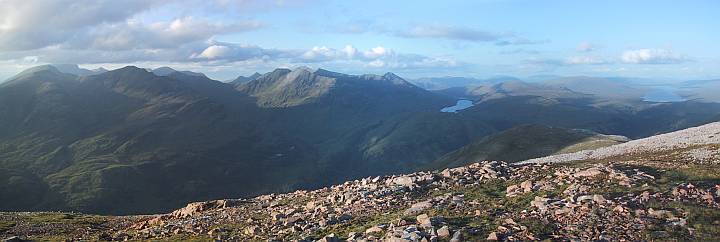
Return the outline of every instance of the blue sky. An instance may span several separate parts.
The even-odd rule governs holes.
[[[528,76],[539,75],[575,75],[640,77],[669,80],[709,79],[720,77],[720,19],[715,16],[720,10],[720,1],[515,1],[508,0],[466,1],[300,1],[163,0],[153,1],[130,0],[124,1],[2,0],[0,7],[0,78],[5,78],[27,67],[45,63],[76,63],[88,68],[134,65],[145,67],[165,66],[203,72],[214,78],[223,80],[282,67],[308,66],[352,73],[374,73],[395,72],[405,77],[446,76],[488,77],[498,75]]]

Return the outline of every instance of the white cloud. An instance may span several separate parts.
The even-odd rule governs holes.
[[[60,44],[93,26],[99,24],[122,22],[139,12],[149,9],[159,1],[130,0],[124,1],[63,0],[38,0],[34,1],[18,0],[3,0],[0,7],[0,50],[24,50],[35,49]]]
[[[200,53],[200,54],[196,56],[196,58],[215,59],[227,56],[231,51],[230,47],[217,45],[212,45],[207,48]]]
[[[215,22],[202,18],[196,18],[187,16],[147,22],[139,21],[137,16],[169,2],[164,0],[155,1],[133,0],[120,1],[102,0],[38,0],[34,1],[16,0],[3,0],[0,6],[0,51],[28,51],[46,48],[118,50],[172,48],[193,42],[202,42],[219,35],[252,30],[264,27],[261,22],[250,20],[235,20],[227,22]]]
[[[686,56],[677,54],[670,50],[664,49],[638,49],[636,50],[629,50],[622,53],[621,59],[623,62],[633,64],[672,64],[686,62],[690,60]]]
[[[586,64],[596,65],[601,64],[606,64],[611,63],[608,61],[598,57],[588,56],[572,56],[574,57],[569,57],[566,61],[567,64],[579,65]]]
[[[381,60],[375,60],[368,63],[367,64],[368,67],[379,68],[385,67],[385,62]]]
[[[347,57],[351,59],[355,56],[358,51],[356,48],[350,45],[346,45],[343,49],[343,51]]]
[[[363,56],[366,58],[371,59],[381,58],[390,56],[394,54],[395,53],[391,50],[381,46],[377,46],[377,47],[372,48],[363,52]]]

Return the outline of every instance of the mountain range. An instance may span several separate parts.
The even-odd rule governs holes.
[[[562,86],[513,80],[478,86],[457,87],[453,90],[426,90],[392,73],[381,75],[351,75],[320,69],[280,69],[227,83],[215,81],[200,73],[160,68],[151,70],[130,66],[110,71],[100,70],[92,73],[53,66],[40,66],[25,71],[0,84],[0,168],[0,197],[14,197],[0,201],[0,211],[66,210],[110,214],[128,214],[165,212],[191,201],[248,196],[320,187],[362,177],[465,164],[477,159],[510,159],[497,152],[466,152],[477,147],[498,147],[504,151],[518,148],[522,134],[513,133],[513,128],[554,131],[546,133],[540,132],[538,137],[553,136],[557,139],[542,139],[552,143],[529,149],[513,159],[526,159],[544,156],[585,141],[589,137],[613,137],[599,134],[618,135],[636,139],[720,120],[720,104],[693,100],[668,103],[645,102],[638,98],[619,99]],[[462,98],[473,100],[473,106],[455,113],[439,112]],[[602,144],[607,145],[624,141],[612,138]],[[625,88],[617,85],[606,88]]]

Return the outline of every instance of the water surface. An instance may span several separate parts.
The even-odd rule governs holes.
[[[644,101],[651,102],[678,102],[685,101],[686,99],[678,95],[673,88],[667,87],[659,87],[652,90],[647,93],[643,98]]]
[[[473,102],[469,100],[463,99],[459,99],[454,106],[451,106],[443,108],[440,111],[442,112],[455,113],[461,110],[466,109],[473,106]]]

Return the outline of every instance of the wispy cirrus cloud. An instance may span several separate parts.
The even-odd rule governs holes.
[[[529,39],[510,32],[498,32],[486,31],[474,28],[443,25],[416,25],[408,29],[395,31],[393,32],[395,36],[407,38],[429,38],[455,40],[473,42],[489,42],[499,46],[514,45],[527,45],[547,43],[550,40],[542,40],[538,41]]]
[[[409,29],[398,31],[395,34],[400,37],[413,38],[437,38],[468,41],[477,42],[492,42],[501,40],[508,37],[513,37],[510,34],[496,33],[469,28],[439,25],[418,25]]]
[[[403,27],[391,27],[392,25],[379,23],[373,20],[356,20],[337,25],[326,26],[325,30],[332,33],[345,34],[362,34],[371,33],[380,34],[403,38],[414,39],[439,39],[468,42],[483,43],[492,43],[499,46],[518,45],[528,45],[548,43],[550,40],[532,40],[511,32],[500,32],[488,31],[471,27],[435,24],[414,24]]]

